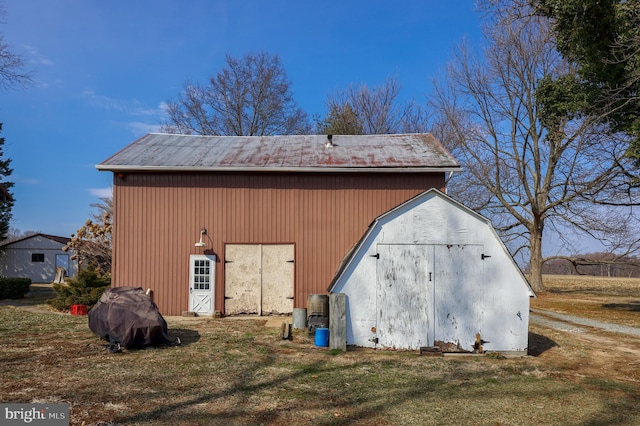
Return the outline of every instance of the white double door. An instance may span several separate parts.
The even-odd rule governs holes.
[[[400,245],[378,244],[376,303],[376,329],[379,346],[393,348],[399,347],[416,349],[422,346],[431,346],[439,342],[455,344],[470,350],[484,317],[481,300],[486,296],[483,281],[482,245],[418,245],[414,244]]]
[[[225,249],[225,315],[238,315],[242,314],[257,315],[288,314],[293,313],[294,297],[294,244],[226,244]]]

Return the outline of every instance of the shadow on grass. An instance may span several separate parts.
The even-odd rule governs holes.
[[[198,331],[194,330],[178,328],[169,329],[169,335],[172,339],[179,338],[184,346],[192,344],[198,342],[200,339],[200,334]]]
[[[163,344],[156,346],[150,345],[142,347],[120,348],[122,349],[116,351],[115,353],[143,351],[148,350],[157,350],[170,349],[179,346],[186,346],[198,342],[200,339],[200,335],[197,331],[188,329],[169,329],[169,336],[172,342],[176,342],[176,338],[180,338],[180,345],[170,344]],[[101,338],[102,347],[108,351],[111,347],[110,343],[104,343],[109,341]]]
[[[424,398],[425,394],[435,392],[444,385],[442,378],[416,380],[409,386],[380,395],[371,395],[364,397],[351,397],[347,394],[331,398],[327,395],[318,394],[320,388],[306,387],[299,384],[302,379],[309,376],[313,377],[340,372],[346,376],[350,370],[368,368],[368,363],[364,362],[349,366],[327,366],[325,361],[319,361],[306,365],[300,370],[291,372],[269,380],[260,380],[264,367],[276,364],[275,358],[269,357],[259,362],[246,364],[244,369],[240,372],[236,380],[225,389],[193,396],[183,401],[160,405],[154,409],[116,418],[115,423],[130,424],[156,422],[170,423],[174,422],[180,423],[190,412],[193,407],[199,407],[205,404],[215,404],[228,398],[237,398],[239,401],[234,408],[220,412],[213,417],[202,417],[202,414],[191,413],[191,424],[227,425],[232,424],[282,424],[282,412],[278,410],[257,408],[252,406],[249,397],[267,389],[277,389],[283,387],[289,387],[301,393],[297,396],[307,403],[298,405],[300,410],[322,411],[326,414],[313,414],[311,419],[300,418],[301,422],[321,425],[361,423],[369,419],[376,418],[383,410],[417,398]],[[356,402],[358,407],[350,417],[334,418],[333,411],[353,408]]]
[[[545,336],[530,332],[528,334],[528,354],[535,357],[539,356],[546,351],[559,346],[556,342],[549,338]]]
[[[602,307],[608,309],[626,311],[640,312],[640,301],[632,301],[625,303],[611,303],[603,304]]]

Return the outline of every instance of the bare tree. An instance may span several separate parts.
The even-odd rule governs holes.
[[[63,249],[65,251],[72,250],[73,254],[71,259],[78,260],[80,266],[93,266],[100,273],[104,275],[110,275],[111,270],[112,248],[112,229],[113,201],[110,196],[109,198],[102,198],[100,203],[90,204],[96,211],[76,233],[71,235],[71,239]]]
[[[547,225],[569,244],[571,236],[589,235],[608,245],[612,251],[623,250],[626,254],[638,248],[638,234],[633,232],[638,220],[622,205],[637,202],[638,194],[628,186],[627,172],[631,160],[625,156],[627,144],[608,135],[598,117],[565,113],[573,106],[559,105],[540,105],[535,96],[539,84],[545,76],[573,76],[576,71],[556,51],[548,20],[532,14],[527,1],[487,0],[481,3],[487,19],[484,31],[485,44],[483,54],[475,53],[463,44],[448,69],[446,81],[437,87],[432,102],[440,123],[436,128],[465,169],[449,186],[450,192],[473,208],[491,218],[515,254],[529,255],[530,284],[537,291],[542,291],[543,239]],[[563,113],[553,114],[539,114],[541,108],[553,108]]]
[[[22,88],[32,84],[32,73],[25,70],[25,61],[23,57],[13,51],[10,45],[5,40],[2,34],[0,34],[0,89],[7,90],[14,88]],[[3,3],[0,3],[0,23],[5,23],[6,11]]]
[[[22,231],[19,229],[10,226],[6,239],[2,243],[12,242],[23,238],[42,233],[42,231],[38,230],[32,230]]]
[[[291,84],[288,80],[284,69],[278,56],[262,52],[258,54],[249,54],[240,59],[227,55],[225,68],[209,79],[208,85],[186,83],[183,94],[177,99],[169,101],[167,109],[168,121],[161,126],[165,132],[186,134],[254,136],[309,133],[310,125],[307,115],[302,109],[298,108],[291,91]]]
[[[398,101],[401,87],[396,77],[390,77],[381,85],[370,88],[365,84],[358,86],[353,86],[328,96],[326,103],[328,114],[323,120],[317,120],[317,132],[329,134],[379,134],[402,133],[418,133],[425,132],[427,128],[427,120],[424,111],[413,101],[402,103]]]

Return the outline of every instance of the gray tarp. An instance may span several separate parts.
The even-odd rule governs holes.
[[[140,287],[116,287],[105,290],[100,299],[88,314],[89,328],[101,338],[114,341],[127,348],[139,348],[151,345],[156,346],[163,344],[171,344],[168,334],[167,324],[153,301]]]

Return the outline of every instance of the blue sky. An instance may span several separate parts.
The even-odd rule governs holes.
[[[473,0],[322,1],[164,0],[105,1],[79,0],[3,0],[7,15],[0,29],[7,43],[24,56],[34,74],[35,86],[24,90],[0,93],[0,119],[5,139],[5,156],[12,159],[15,202],[11,227],[23,231],[37,231],[66,237],[75,232],[93,212],[90,205],[111,192],[112,173],[98,172],[94,166],[146,133],[157,131],[163,118],[163,103],[178,96],[186,81],[203,82],[223,68],[226,53],[239,57],[261,51],[280,56],[298,104],[310,115],[323,114],[326,95],[354,84],[380,85],[389,76],[396,76],[402,85],[401,97],[423,102],[434,78],[441,74],[454,47],[465,38],[478,39],[480,22]]]

